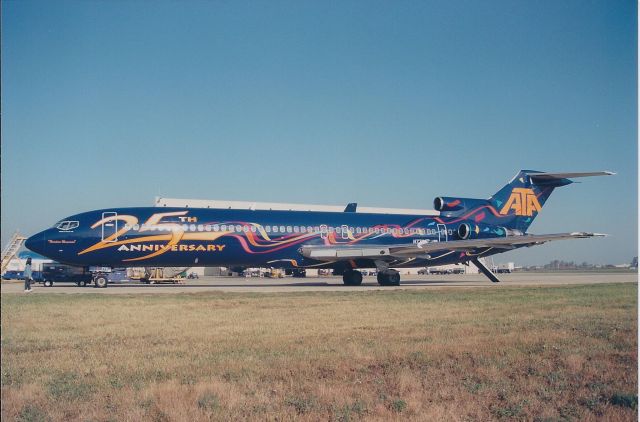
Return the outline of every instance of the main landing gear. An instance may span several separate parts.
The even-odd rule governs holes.
[[[400,275],[398,271],[387,268],[377,273],[377,279],[378,283],[382,286],[396,286],[400,285]],[[343,274],[343,283],[348,286],[357,286],[362,284],[363,277],[361,272],[352,269],[348,269]]]
[[[361,273],[359,271],[353,270],[346,270],[343,274],[343,283],[348,286],[354,286],[361,285],[363,277]]]
[[[388,269],[378,272],[377,277],[378,283],[382,286],[396,286],[400,285],[400,275],[398,271],[390,269]]]

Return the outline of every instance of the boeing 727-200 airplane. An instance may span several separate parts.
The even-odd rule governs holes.
[[[342,275],[345,285],[360,285],[363,277],[357,268],[376,268],[379,285],[399,285],[400,273],[392,268],[435,266],[456,263],[473,263],[493,282],[500,281],[481,263],[480,258],[526,246],[532,246],[555,240],[596,237],[600,234],[581,232],[534,235],[526,231],[555,188],[570,184],[572,178],[614,174],[610,172],[573,173],[550,173],[522,170],[508,184],[488,199],[437,197],[433,203],[439,215],[413,215],[358,212],[354,203],[341,212],[254,210],[198,208],[158,208],[150,207],[103,209],[70,216],[28,239],[25,245],[31,250],[60,262],[90,268],[94,275],[95,287],[107,287],[107,279],[103,272],[115,267],[168,267],[223,266],[272,267],[302,270],[308,268],[329,268]]]

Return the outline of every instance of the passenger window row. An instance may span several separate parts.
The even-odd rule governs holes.
[[[352,234],[374,234],[417,235],[435,234],[438,232],[433,229],[409,228],[400,229],[398,228],[370,227],[324,226],[300,226],[268,225],[264,226],[231,224],[188,224],[167,223],[153,226],[143,225],[125,225],[125,230],[144,231],[172,231],[195,232],[233,232],[242,233],[263,231],[267,233],[307,233],[311,234],[320,233],[326,234],[333,233],[345,235]]]

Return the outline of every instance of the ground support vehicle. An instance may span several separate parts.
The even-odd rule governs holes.
[[[41,282],[46,287],[52,287],[55,283],[68,282],[74,283],[81,288],[92,282],[92,273],[83,267],[72,266],[58,263],[54,263],[52,264],[44,264],[41,275],[39,279],[34,278],[37,282]]]
[[[160,284],[164,283],[177,284],[185,284],[186,280],[182,272],[176,275],[172,276],[167,276],[166,272],[164,268],[148,268],[143,278],[140,279],[141,282],[148,284]]]

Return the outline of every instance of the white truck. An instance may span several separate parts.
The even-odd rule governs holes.
[[[494,273],[511,273],[513,272],[515,268],[515,264],[512,262],[508,262],[510,263],[500,264],[498,266],[494,267]]]

